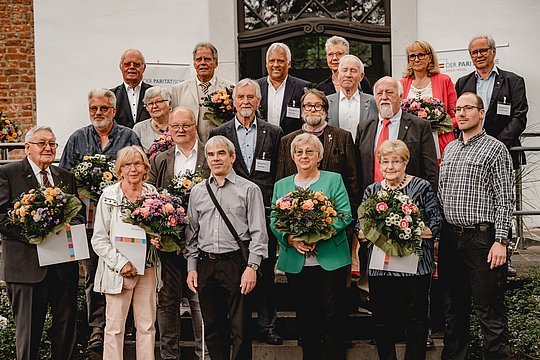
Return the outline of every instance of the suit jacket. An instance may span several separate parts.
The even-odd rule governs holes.
[[[191,109],[194,113],[198,128],[199,140],[206,142],[208,138],[210,130],[216,127],[210,120],[203,119],[206,110],[201,108],[202,101],[199,95],[196,78],[192,78],[175,85],[172,88],[172,101],[173,107],[183,106]],[[227,80],[216,77],[216,83],[209,88],[209,93],[216,91],[222,88],[228,87],[234,85]]]
[[[250,170],[248,169],[241,154],[241,149],[239,144],[235,126],[235,121],[232,120],[210,131],[210,137],[218,135],[224,136],[234,143],[236,154],[236,158],[233,167],[236,174],[255,183],[261,189],[265,206],[270,206],[274,185],[277,168],[280,142],[283,135],[283,131],[280,127],[270,124],[263,120],[257,118],[257,136],[253,162]],[[269,173],[261,171],[255,170],[256,159],[263,159],[271,161],[271,168]]]
[[[360,92],[360,112],[359,123],[361,123],[378,116],[378,112],[375,98],[371,95]],[[340,93],[335,93],[327,96],[329,104],[328,119],[328,124],[334,127],[340,128],[339,121],[339,105]]]
[[[0,231],[3,236],[2,247],[2,258],[0,268],[0,277],[7,282],[24,283],[37,283],[42,281],[49,270],[57,272],[60,279],[67,283],[76,283],[78,278],[78,262],[72,262],[40,267],[38,259],[36,245],[30,244],[20,235],[20,228],[9,223],[7,213],[12,207],[13,201],[23,193],[39,186],[39,184],[29,162],[26,158],[20,161],[0,166]],[[56,166],[50,165],[54,185],[61,188],[68,193],[77,195],[77,188],[75,178],[72,174]],[[85,222],[85,205],[72,220],[71,224],[80,224]]]
[[[336,93],[336,90],[332,80],[332,76],[330,76],[316,86],[317,89],[323,91],[327,96]],[[373,95],[373,90],[369,81],[367,77],[364,76],[362,80],[359,85],[359,90],[364,93],[368,94]]]
[[[149,176],[147,182],[159,189],[165,188],[170,180],[175,176],[174,172],[175,154],[176,146],[175,146],[153,157],[150,161],[151,166]],[[209,174],[209,169],[205,157],[204,146],[206,144],[199,140],[198,144],[196,166],[195,172],[202,171],[207,178]]]
[[[301,128],[303,123],[302,118],[295,118],[287,117],[287,106],[293,106],[293,100],[294,102],[294,106],[298,108],[300,107],[300,98],[303,96],[305,87],[310,87],[311,83],[307,81],[288,75],[285,86],[285,91],[281,109],[280,126],[283,130],[285,135]],[[260,85],[262,97],[261,101],[261,105],[263,113],[263,117],[267,120],[268,108],[268,77],[264,77],[257,80],[258,84]]]
[[[504,143],[507,148],[515,146],[521,146],[519,137],[526,127],[527,121],[528,104],[526,94],[524,79],[520,76],[514,73],[502,70],[497,68],[499,73],[496,77],[489,105],[484,104],[486,111],[484,121],[484,127],[487,134],[492,136]],[[476,82],[475,71],[458,79],[455,86],[458,97],[465,92],[471,92],[476,93]],[[497,106],[499,102],[503,103],[506,99],[506,104],[511,104],[511,111],[509,116],[497,114]],[[520,163],[525,164],[525,153],[511,152],[514,168],[516,168]]]
[[[141,89],[138,100],[136,121],[134,123],[128,97],[125,87],[124,83],[121,84],[110,90],[115,93],[117,101],[116,102],[116,110],[115,119],[118,124],[133,128],[134,124],[147,119],[151,117],[150,116],[143,103],[144,95],[148,88],[153,86],[144,82],[141,82]]]
[[[430,124],[426,121],[405,112],[402,112],[398,134],[398,139],[404,141],[408,148],[410,153],[410,157],[409,162],[406,168],[406,173],[428,180],[431,184],[435,193],[437,192],[438,178],[438,165],[436,151]],[[359,153],[358,160],[360,169],[362,176],[360,191],[363,193],[367,186],[374,182],[374,158],[375,138],[377,130],[378,118],[359,124],[355,144]]]
[[[323,140],[324,154],[318,169],[331,172],[335,172],[341,174],[347,190],[353,211],[359,206],[362,195],[359,190],[359,182],[355,148],[353,140],[350,132],[345,130],[333,127],[329,125],[325,128],[323,135]],[[286,177],[297,173],[297,168],[291,156],[290,150],[293,139],[298,135],[305,132],[301,129],[282,137],[279,153],[276,177],[276,181]]]

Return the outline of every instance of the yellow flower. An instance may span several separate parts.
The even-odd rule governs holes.
[[[83,157],[84,162],[85,161],[86,161],[90,160],[90,156],[86,155]]]
[[[182,186],[187,189],[189,189],[192,185],[193,184],[191,180],[187,179],[186,179],[182,182]]]
[[[58,189],[56,188],[51,188],[49,192],[49,195],[53,197],[57,195],[58,195]]]
[[[326,222],[330,224],[334,223],[333,222],[333,219],[330,217],[326,217]]]
[[[16,209],[20,207],[21,203],[22,202],[18,201],[14,204],[14,209]]]
[[[26,210],[25,208],[21,208],[19,212],[19,214],[21,217],[25,217],[26,215]]]
[[[108,181],[112,180],[112,175],[109,171],[105,171],[107,172],[104,172],[102,176],[103,180]]]
[[[54,199],[52,196],[48,195],[45,197],[46,201],[47,202],[48,202],[52,203]]]

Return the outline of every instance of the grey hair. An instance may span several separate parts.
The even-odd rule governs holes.
[[[376,93],[376,89],[378,86],[382,81],[391,80],[395,83],[397,83],[398,93],[399,96],[401,97],[403,94],[403,86],[401,82],[389,76],[385,76],[381,78],[374,84],[373,88],[373,92],[374,94]]]
[[[266,53],[266,62],[268,62],[270,53],[275,50],[280,49],[284,50],[286,54],[287,62],[291,64],[292,57],[290,48],[285,44],[283,43],[275,43],[271,44]]]
[[[292,141],[290,147],[290,153],[292,158],[294,159],[294,153],[299,145],[304,143],[308,143],[314,146],[318,153],[318,163],[322,160],[324,153],[324,149],[323,145],[316,135],[308,133],[303,133],[296,136]]]
[[[157,85],[147,89],[142,102],[146,104],[150,99],[151,98],[156,96],[159,95],[163,98],[162,99],[170,102],[171,100],[171,95],[169,91],[165,88],[161,86]]]
[[[46,131],[50,132],[54,137],[55,135],[51,127],[45,126],[38,126],[40,125],[32,127],[30,130],[29,129],[25,136],[25,143],[27,143],[31,142],[34,138],[36,132],[41,131]]]
[[[253,86],[255,89],[256,97],[260,100],[262,96],[261,94],[261,90],[259,84],[255,80],[248,78],[246,78],[241,80],[235,85],[232,96],[234,100],[235,97],[236,98],[237,89],[248,86]]]
[[[496,48],[496,44],[495,41],[492,36],[488,35],[477,35],[472,38],[469,43],[468,48],[470,50],[472,43],[477,40],[482,39],[486,39],[488,43],[488,45],[490,49],[494,49]]]
[[[93,98],[104,97],[108,99],[111,106],[116,107],[116,97],[114,93],[114,92],[104,88],[95,88],[97,89],[92,89],[88,94],[88,101],[89,101]]]
[[[215,61],[218,62],[218,51],[217,49],[212,43],[208,42],[200,42],[195,45],[195,46],[192,53],[193,57],[193,60],[195,60],[195,55],[197,51],[198,50],[202,48],[206,48],[211,50]]]
[[[357,56],[353,55],[345,55],[340,59],[339,64],[338,71],[341,69],[343,61],[347,59],[351,59],[357,62],[359,67],[359,71],[362,73],[364,73],[364,65],[362,61]]]
[[[127,53],[133,51],[133,52],[137,52],[140,56],[142,60],[144,66],[146,64],[144,56],[140,50],[136,49],[126,49],[122,54],[120,60],[120,64],[121,66],[125,58]]]
[[[235,147],[233,143],[227,138],[226,137],[221,135],[217,135],[212,137],[206,142],[204,150],[205,150],[205,157],[206,155],[207,149],[212,146],[221,145],[226,145],[226,146],[230,156],[231,155],[235,154]]]
[[[350,50],[350,46],[348,41],[344,38],[339,36],[333,36],[329,38],[328,38],[325,44],[325,52],[328,52],[329,47],[333,45],[341,45],[344,47],[345,55],[348,55]]]

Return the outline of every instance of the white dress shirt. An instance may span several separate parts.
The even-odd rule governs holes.
[[[141,83],[140,83],[134,88],[130,87],[128,84],[124,83],[125,88],[127,93],[133,119],[134,123],[135,122],[137,115],[137,110],[139,98],[141,90]]]
[[[285,87],[288,75],[276,90],[271,82],[269,75],[267,78],[268,85],[267,116],[267,121],[273,125],[280,126],[280,122],[283,102],[284,99]]]
[[[357,127],[359,123],[361,106],[360,105],[360,94],[358,90],[356,91],[350,99],[347,98],[342,90],[340,91],[339,106],[339,127],[350,132],[354,140],[356,137]]]
[[[388,126],[389,132],[389,136],[388,140],[395,140],[398,138],[400,123],[402,112],[401,108],[393,117],[389,119],[391,121],[389,125]],[[378,123],[376,135],[374,145],[374,151],[375,153],[376,149],[380,133],[382,129],[382,122],[383,118],[380,114]]]
[[[28,159],[28,160],[33,171],[39,184],[44,187],[43,180],[41,173],[39,173],[43,170],[38,166],[29,158]],[[51,167],[47,167],[45,170],[50,183],[54,186],[54,183],[50,168]]]
[[[196,139],[195,143],[192,150],[190,152],[187,157],[184,155],[177,145],[175,145],[176,151],[175,149],[175,153],[174,172],[175,176],[179,176],[183,174],[188,170],[193,174],[196,168],[196,164],[198,153],[198,139]]]

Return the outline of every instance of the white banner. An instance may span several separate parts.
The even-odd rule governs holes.
[[[143,81],[154,86],[157,85],[161,86],[171,91],[172,86],[191,77],[191,66],[188,64],[169,64],[147,63]]]

